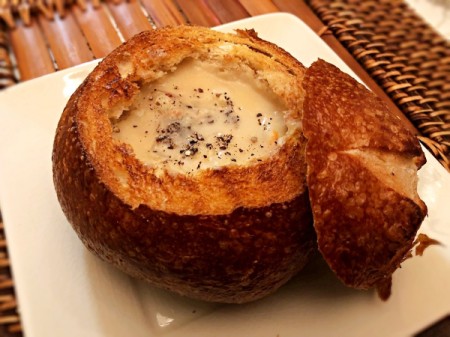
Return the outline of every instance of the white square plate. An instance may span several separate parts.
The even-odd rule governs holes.
[[[273,295],[259,301],[244,305],[216,305],[188,300],[153,288],[132,279],[97,259],[84,248],[67,222],[56,199],[52,180],[51,157],[53,138],[58,120],[68,98],[97,62],[92,62],[15,86],[0,93],[0,204],[4,220],[24,331],[27,337],[83,337],[216,336],[322,336],[383,336],[387,337],[408,336],[450,312],[450,207],[450,176],[427,151],[428,164],[420,172],[420,194],[429,207],[429,216],[423,224],[422,231],[443,244],[430,247],[423,256],[408,260],[393,276],[393,296],[386,302],[380,301],[374,292],[364,292],[348,289],[339,282],[319,258],[310,264],[305,271]],[[292,15],[280,13],[251,18],[216,28],[227,32],[237,28],[254,28],[262,37],[283,47],[307,66],[319,57],[331,62],[352,75],[350,70],[324,42],[301,21]]]

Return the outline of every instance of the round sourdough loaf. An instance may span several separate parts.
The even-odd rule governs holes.
[[[273,44],[263,41],[251,30],[227,34],[200,27],[181,26],[143,32],[117,48],[99,64],[70,98],[58,125],[52,157],[55,189],[62,208],[72,226],[88,249],[125,272],[159,287],[190,297],[210,301],[240,303],[255,300],[273,292],[303,268],[315,246],[315,236],[306,185],[305,140],[302,131],[302,118],[304,91],[302,85],[305,69],[297,60]],[[244,82],[244,88],[253,87],[259,97],[270,97],[277,108],[270,117],[265,111],[249,113],[240,108],[233,95],[213,84],[209,88],[196,86],[195,81],[216,71],[223,82]],[[139,140],[126,140],[125,129],[141,130],[143,126],[130,119],[156,115]],[[179,72],[193,77],[182,83],[192,83],[194,96],[170,81]],[[259,136],[252,136],[243,120],[253,122]],[[200,96],[208,94],[210,104],[223,108],[203,107]],[[150,145],[146,151],[139,150],[139,143],[148,141]],[[223,129],[211,129],[221,119]],[[193,75],[206,69],[200,77]]]

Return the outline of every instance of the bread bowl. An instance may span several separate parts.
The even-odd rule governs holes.
[[[199,27],[179,26],[143,32],[115,50],[100,63],[71,97],[58,124],[52,157],[55,188],[64,213],[87,248],[103,259],[129,274],[162,288],[196,299],[229,303],[243,303],[261,298],[275,291],[301,270],[317,247],[338,277],[348,286],[364,289],[375,287],[385,290],[392,274],[412,247],[413,238],[427,210],[416,192],[416,172],[425,160],[417,141],[372,94],[326,62],[320,61],[307,69],[284,50],[258,38],[254,31],[238,31],[234,34],[226,34]],[[386,206],[392,209],[399,202],[408,206],[380,219],[378,215]],[[364,231],[359,231],[352,217],[354,212],[363,214]],[[388,196],[385,205],[371,205],[380,190]],[[347,119],[338,118],[342,109],[350,112]],[[365,186],[366,190],[351,191],[351,186]],[[238,130],[238,126],[251,124],[253,128]],[[366,123],[366,113],[376,115]],[[387,178],[392,173],[406,179]],[[362,208],[354,202],[363,199]]]
[[[301,130],[301,113],[304,94],[301,84],[305,68],[289,54],[272,44],[261,40],[251,31],[239,31],[235,34],[226,34],[199,27],[179,26],[143,32],[115,50],[100,63],[71,97],[63,113],[56,133],[52,160],[56,192],[64,213],[83,242],[92,252],[129,274],[157,286],[194,298],[210,301],[240,303],[257,299],[275,291],[303,267],[313,249],[315,240],[306,186],[304,154],[305,142]],[[253,123],[252,129],[236,130],[243,122]],[[253,94],[254,100],[247,103],[245,96]]]

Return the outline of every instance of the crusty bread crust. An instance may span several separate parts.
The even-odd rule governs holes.
[[[308,166],[307,179],[319,249],[330,266],[344,283],[353,287],[365,289],[386,283],[412,247],[415,235],[426,213],[426,207],[417,194],[416,177],[417,170],[425,161],[423,153],[417,140],[374,94],[332,65],[319,59],[307,70],[304,83],[306,94],[304,105],[304,134],[307,139],[306,161]]]
[[[277,47],[261,40],[252,31],[240,31],[238,35],[225,34],[198,27],[177,27],[160,29],[141,33],[114,51],[99,64],[69,100],[59,123],[54,143],[53,166],[55,188],[63,211],[85,245],[100,257],[128,273],[163,288],[191,297],[210,301],[227,302],[247,302],[267,295],[286,282],[304,266],[314,246],[315,238],[305,183],[304,139],[301,133],[300,121],[304,94],[301,84],[305,68],[288,54]],[[226,67],[234,67],[244,63],[281,98],[300,127],[292,129],[290,136],[274,156],[247,166],[230,166],[215,170],[208,169],[190,176],[168,174],[156,175],[151,168],[137,160],[129,146],[113,140],[110,116],[129,104],[142,85],[163,76],[187,57],[210,60],[215,58]]]
[[[249,31],[239,31],[240,35],[224,34],[206,28],[181,26],[144,32],[138,35],[112,52],[87,78],[82,89],[74,94],[80,96],[76,103],[77,134],[85,149],[87,158],[95,169],[100,179],[115,195],[120,195],[124,202],[134,208],[144,204],[154,209],[181,214],[227,214],[239,207],[260,207],[293,199],[305,190],[304,142],[299,123],[277,155],[249,166],[231,165],[218,170],[202,170],[193,175],[154,174],[154,169],[144,164],[135,157],[131,148],[125,144],[111,141],[112,129],[109,114],[128,105],[143,84],[154,80],[175,69],[177,65],[187,58],[215,60],[225,67],[237,67],[245,65],[254,70],[256,78],[265,82],[280,97],[291,113],[291,118],[299,121],[304,96],[301,84],[305,68],[287,53],[271,44],[262,41]],[[147,193],[150,187],[153,193]]]

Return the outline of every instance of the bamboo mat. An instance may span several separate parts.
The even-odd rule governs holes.
[[[401,0],[380,0],[372,1],[340,0],[127,0],[0,0],[0,90],[18,83],[104,56],[124,41],[140,31],[168,25],[188,23],[210,27],[252,16],[279,11],[288,12],[298,16],[329,44],[366,84],[384,100],[389,106],[419,137],[446,169],[450,171],[450,43],[438,34]],[[0,336],[21,336],[22,332],[14,294],[14,286],[10,273],[6,242],[0,216]],[[440,336],[450,336],[450,316],[417,336],[423,337]]]

